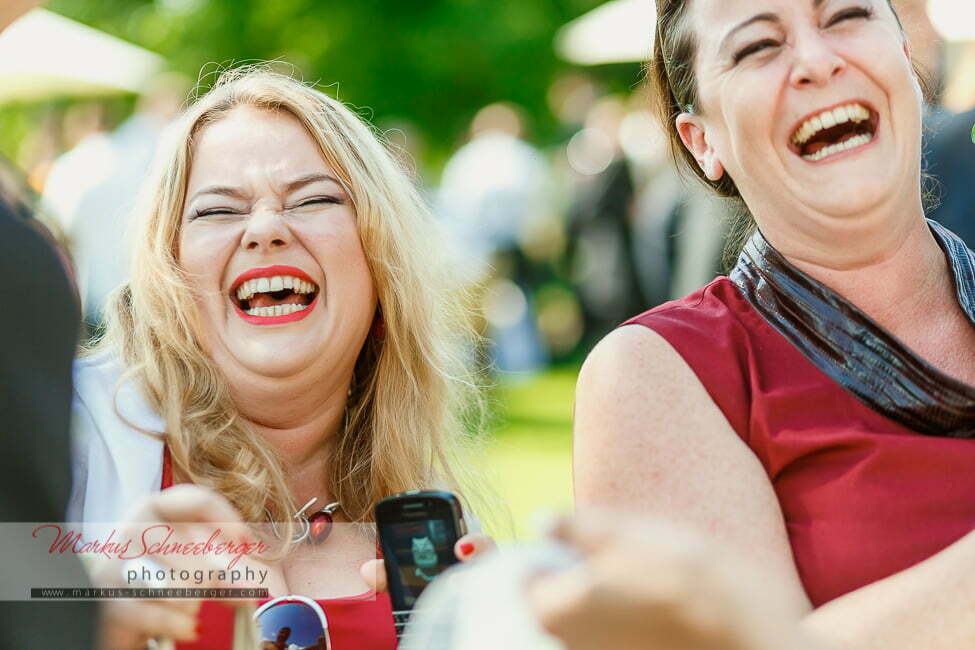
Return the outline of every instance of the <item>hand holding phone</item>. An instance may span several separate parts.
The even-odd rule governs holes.
[[[397,634],[401,631],[415,602],[426,587],[445,569],[458,562],[454,549],[456,542],[467,532],[459,500],[452,493],[441,491],[413,491],[386,498],[377,504],[375,514],[380,546],[386,570],[388,590],[393,605]]]

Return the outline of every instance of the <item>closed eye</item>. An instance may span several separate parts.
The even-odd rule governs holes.
[[[221,215],[227,215],[240,214],[237,212],[227,208],[209,208],[211,209],[197,210],[192,217],[194,219],[202,217]]]
[[[328,204],[340,204],[344,203],[344,200],[338,197],[330,196],[322,196],[318,197],[315,197],[304,200],[295,205],[289,207],[288,209],[300,208],[308,206]]]
[[[771,39],[766,39],[749,45],[737,52],[734,56],[733,60],[735,64],[739,63],[743,59],[751,55],[771,47],[778,47],[778,42]]]
[[[831,18],[825,27],[831,27],[841,22],[852,19],[869,19],[872,15],[872,10],[864,7],[858,7],[845,10],[840,12]]]

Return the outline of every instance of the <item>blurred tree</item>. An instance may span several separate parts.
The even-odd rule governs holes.
[[[551,42],[559,26],[600,4],[605,0],[521,0],[517,2],[482,0],[51,0],[47,6],[55,11],[165,55],[174,69],[196,78],[202,69],[210,73],[229,63],[279,58],[295,65],[306,80],[323,83],[334,96],[353,105],[368,108],[363,116],[378,122],[398,120],[414,123],[426,138],[436,164],[455,147],[473,113],[486,104],[504,99],[524,106],[532,117],[534,139],[545,142],[557,137],[556,125],[546,106],[546,91],[559,72],[570,66],[556,57]],[[618,88],[632,86],[638,79],[637,65],[603,67],[597,74]]]

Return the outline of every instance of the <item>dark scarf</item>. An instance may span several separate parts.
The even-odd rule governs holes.
[[[746,244],[730,276],[745,297],[764,319],[817,367],[868,406],[889,418],[921,434],[959,438],[975,438],[975,388],[942,372],[918,356],[846,299],[793,266],[767,242],[759,231]],[[937,223],[929,220],[931,231],[948,258],[959,304],[975,326],[975,256],[958,237]]]

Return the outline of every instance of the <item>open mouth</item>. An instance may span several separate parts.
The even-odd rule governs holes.
[[[236,281],[230,292],[230,298],[243,315],[260,319],[302,315],[312,307],[319,292],[318,286],[297,269],[289,269],[291,273],[273,268],[246,272]]]
[[[808,162],[817,162],[834,155],[865,146],[874,140],[879,123],[879,113],[863,104],[856,101],[831,109],[819,112],[801,122],[794,132],[790,141],[790,148],[798,155]]]

